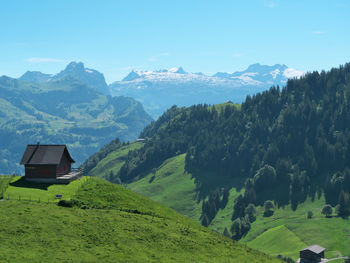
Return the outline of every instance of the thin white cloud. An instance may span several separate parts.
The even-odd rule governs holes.
[[[235,59],[236,58],[242,57],[246,54],[242,53],[236,53],[232,55]]]
[[[266,1],[265,0],[264,5],[269,8],[274,8],[276,6],[275,2],[271,1]]]
[[[164,53],[160,53],[152,56],[149,58],[148,57],[148,61],[153,62],[158,60],[162,57],[170,56],[169,55],[169,53],[165,52]]]
[[[311,32],[314,34],[320,35],[326,33],[324,32],[319,30],[315,30]]]
[[[69,62],[68,60],[60,59],[51,58],[37,57],[32,57],[25,60],[30,63],[65,63]]]

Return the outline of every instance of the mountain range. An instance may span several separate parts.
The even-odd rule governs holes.
[[[36,83],[41,83],[57,81],[65,78],[70,77],[81,82],[82,83],[95,89],[105,95],[110,95],[109,89],[107,84],[105,81],[104,75],[96,70],[88,68],[85,68],[83,62],[70,62],[66,67],[66,68],[57,74],[45,74],[38,71],[28,71],[21,76],[19,80]]]
[[[103,74],[93,69],[85,68],[83,62],[70,62],[66,68],[57,74],[46,74],[36,71],[28,71],[18,79],[20,80],[38,83],[49,83],[69,76],[89,86],[106,95],[131,97],[142,103],[146,111],[155,119],[173,105],[181,106],[188,106],[196,104],[216,104],[228,101],[239,103],[243,102],[247,95],[252,95],[267,89],[271,86],[275,85],[284,86],[289,78],[297,78],[303,75],[303,72],[280,64],[276,64],[272,66],[262,65],[258,63],[251,65],[244,71],[237,71],[232,73],[222,72],[218,72],[212,76],[206,75],[200,72],[196,73],[191,73],[187,72],[181,67],[151,71],[132,70],[129,74],[120,81],[116,81],[108,85],[105,80]]]
[[[258,63],[249,66],[246,70],[232,73],[219,72],[211,76],[206,75],[202,73],[188,73],[181,67],[151,71],[144,71],[132,70],[126,77],[120,81],[116,81],[109,85],[110,91],[112,95],[116,95],[129,96],[141,102],[149,113],[156,118],[173,105],[176,105],[180,107],[203,103],[204,104],[218,104],[229,100],[238,103],[243,102],[247,95],[252,95],[267,89],[271,86],[275,85],[284,86],[289,78],[297,78],[303,75],[303,72],[286,66],[278,64],[271,66],[262,65]]]

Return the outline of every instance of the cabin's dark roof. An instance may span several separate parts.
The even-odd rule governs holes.
[[[323,252],[324,250],[325,252],[325,248],[322,247],[318,245],[314,245],[310,246],[300,251],[304,251],[308,250],[313,252],[317,254],[319,254]]]
[[[65,152],[66,152],[68,159],[73,163],[75,162],[71,157],[67,149],[66,145],[47,145],[37,144],[35,145],[27,145],[27,147],[24,153],[21,161],[20,164],[24,164],[26,165],[30,164],[35,165],[47,165],[49,164],[54,165],[58,165],[59,164],[64,153]]]

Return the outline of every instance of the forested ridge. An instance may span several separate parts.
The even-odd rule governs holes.
[[[126,183],[137,180],[156,168],[166,159],[186,152],[186,170],[191,172],[195,179],[199,199],[203,200],[202,215],[202,222],[205,226],[214,218],[218,209],[226,204],[227,190],[233,187],[246,189],[243,193],[236,198],[232,220],[240,219],[243,226],[246,221],[254,220],[254,209],[248,204],[263,205],[271,199],[278,206],[292,205],[293,210],[308,197],[317,198],[324,194],[326,203],[336,207],[336,214],[345,218],[350,212],[350,144],[350,104],[350,63],[326,72],[312,72],[299,79],[289,80],[285,88],[271,87],[268,91],[246,98],[240,109],[229,102],[218,106],[198,105],[187,108],[172,107],[156,121],[144,129],[140,136],[146,140],[144,146],[138,150],[130,151],[123,166],[116,177],[110,179]],[[235,233],[235,229],[230,230]]]

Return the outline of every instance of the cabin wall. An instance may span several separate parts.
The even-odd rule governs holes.
[[[309,250],[304,250],[306,251],[300,251],[300,258],[312,260],[316,260],[321,258],[324,257],[324,252],[323,252],[319,254],[317,254]]]
[[[63,175],[69,173],[71,170],[71,163],[67,155],[65,151],[61,159],[60,163],[57,167],[57,171],[56,171],[58,176],[61,175]]]
[[[56,178],[56,165],[25,165],[25,177],[28,178]]]

